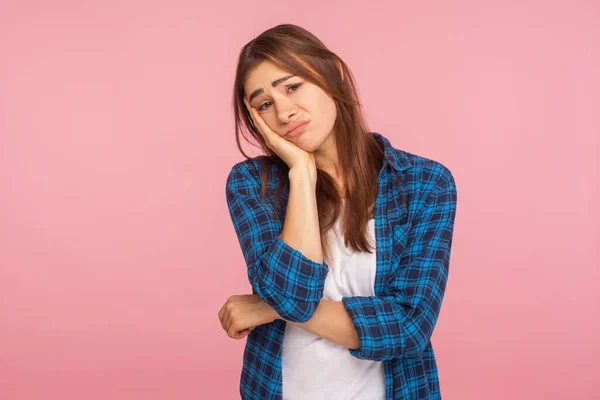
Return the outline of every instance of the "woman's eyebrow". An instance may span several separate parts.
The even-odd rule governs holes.
[[[274,87],[278,86],[281,83],[295,76],[296,75],[290,75],[277,79],[270,84]],[[263,93],[264,89],[261,88],[256,90],[250,95],[248,102],[250,102],[257,96]]]

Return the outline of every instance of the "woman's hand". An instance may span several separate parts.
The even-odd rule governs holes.
[[[250,333],[256,326],[272,322],[280,318],[276,311],[262,300],[257,294],[245,294],[243,295],[234,295],[229,297],[219,312],[219,318],[222,326],[230,338],[241,339]]]
[[[300,147],[276,133],[272,131],[260,115],[257,110],[250,105],[244,97],[244,102],[250,114],[255,126],[264,139],[268,147],[274,151],[290,168],[301,163],[310,167],[316,167],[316,166],[313,154],[302,149]]]

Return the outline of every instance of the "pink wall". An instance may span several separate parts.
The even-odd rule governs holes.
[[[599,399],[600,314],[599,251],[600,3],[592,1],[519,1],[385,2],[322,3],[315,0],[301,3],[221,2],[65,2],[4,1],[0,6],[0,378],[0,399],[239,399],[238,387],[244,341],[229,339],[219,324],[217,312],[229,295],[249,292],[242,255],[227,211],[223,184],[232,165],[242,159],[235,148],[230,101],[236,58],[242,45],[265,29],[286,21],[309,28],[344,59],[355,73],[371,129],[388,136],[396,147],[444,162],[455,175],[460,192],[449,288],[434,337],[444,400],[544,399]]]

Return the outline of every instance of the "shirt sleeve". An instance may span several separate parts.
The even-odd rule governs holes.
[[[398,358],[408,358],[419,357],[428,344],[438,317],[447,281],[457,197],[455,181],[450,171],[442,166],[436,182],[421,209],[413,219],[409,229],[406,245],[400,257],[400,264],[395,274],[390,280],[390,295],[362,297],[363,296],[343,297],[342,301],[350,315],[360,340],[360,349],[348,349],[355,358],[380,361]]]
[[[273,203],[260,199],[260,178],[256,169],[246,164],[238,163],[232,169],[226,181],[226,195],[229,211],[247,266],[248,278],[254,292],[277,312],[283,319],[295,322],[306,322],[312,317],[323,295],[325,280],[329,270],[326,262],[320,264],[306,257],[299,251],[291,247],[278,236],[282,233],[283,223],[273,218]]]

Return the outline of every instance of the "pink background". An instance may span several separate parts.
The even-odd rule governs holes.
[[[443,398],[447,400],[542,399],[600,399],[598,356],[600,331],[599,264],[600,4],[596,1],[560,1],[340,2],[155,2],[3,1],[0,7],[0,388],[0,399],[237,399],[244,340],[229,339],[221,327],[216,313],[230,295],[250,292],[242,256],[227,209],[223,185],[232,165],[243,158],[235,147],[230,99],[239,48],[265,29],[286,21],[311,30],[346,61],[355,74],[370,128],[387,136],[396,147],[441,161],[453,171],[460,192],[449,284],[433,342],[437,354]]]

